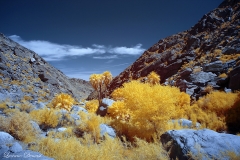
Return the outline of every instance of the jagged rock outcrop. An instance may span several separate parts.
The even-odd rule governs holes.
[[[229,159],[227,153],[229,151],[233,152],[237,155],[240,154],[240,136],[232,135],[233,134],[218,133],[214,131],[208,129],[198,130],[187,129],[183,129],[181,130],[172,130],[168,131],[162,135],[161,136],[161,142],[168,152],[171,159],[178,159],[182,160],[193,159]],[[193,157],[190,158],[189,155],[190,151]]]
[[[52,99],[55,94],[63,92],[72,95],[75,99],[80,100],[86,98],[93,90],[90,84],[86,81],[78,79],[71,79],[66,76],[59,70],[55,68],[48,63],[34,52],[22,46],[1,34],[0,35],[0,80],[1,84],[0,89],[0,100],[9,99],[14,102],[17,102],[25,98],[32,102],[40,100],[41,101],[47,101]],[[28,98],[25,97],[28,96]]]
[[[129,81],[132,79],[136,79],[147,76],[152,71],[154,71],[160,75],[161,79],[161,83],[168,85],[178,86],[181,90],[189,93],[192,98],[197,98],[205,94],[204,90],[206,86],[210,85],[215,89],[220,90],[224,90],[224,88],[229,88],[233,90],[237,90],[240,89],[240,83],[239,79],[240,73],[238,68],[240,63],[240,41],[239,37],[240,29],[240,0],[226,0],[218,6],[219,7],[208,13],[203,16],[198,23],[188,30],[162,39],[147,50],[130,66],[117,76],[115,77],[107,89],[106,96],[108,96],[115,89],[119,87],[124,83]],[[199,80],[193,76],[197,77],[202,76]],[[89,99],[94,98],[91,95]],[[203,78],[206,74],[207,78]]]

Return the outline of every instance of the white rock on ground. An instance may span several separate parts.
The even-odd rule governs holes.
[[[100,124],[100,133],[101,137],[105,135],[106,134],[108,134],[110,137],[115,138],[116,136],[116,134],[113,128],[105,124]]]
[[[102,103],[108,105],[106,106],[111,106],[115,101],[111,99],[105,98],[103,98],[102,101]]]
[[[164,133],[161,137],[161,141],[163,145],[163,146],[172,141],[171,145],[170,145],[166,147],[167,151],[169,151],[170,155],[170,158],[175,159],[177,158],[182,160],[186,160],[190,158],[185,155],[191,152],[195,155],[199,154],[200,152],[203,156],[202,160],[203,159],[228,159],[225,155],[221,154],[228,151],[235,152],[236,154],[240,154],[240,136],[232,135],[233,134],[218,133],[214,131],[207,129],[199,130],[187,129],[183,129],[181,130],[171,130],[167,132]]]
[[[3,145],[11,143],[14,141],[14,138],[9,134],[5,132],[0,132],[0,145]]]
[[[0,159],[3,160],[31,160],[35,159],[40,160],[53,160],[53,158],[47,157],[38,152],[33,151],[29,150],[23,150],[22,146],[16,141],[14,139],[9,133],[4,132],[0,131]]]

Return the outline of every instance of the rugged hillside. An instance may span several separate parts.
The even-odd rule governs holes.
[[[89,83],[83,80],[71,79],[64,75],[63,73],[52,66],[34,52],[25,48],[17,43],[6,37],[2,34],[0,34],[0,84],[0,99],[4,99],[8,98],[13,101],[17,102],[23,99],[30,101],[47,101],[52,99],[55,94],[62,92],[67,93],[80,100],[87,97],[91,93],[93,89]]]
[[[185,91],[193,97],[198,98],[206,93],[206,86],[211,86],[215,89],[219,90],[228,89],[236,90],[240,89],[240,39],[240,0],[225,0],[219,7],[204,15],[199,22],[190,29],[160,40],[141,55],[135,62],[116,77],[113,80],[108,89],[107,95],[124,83],[132,79],[138,79],[146,76],[153,70],[161,76],[161,83],[177,86],[183,91]],[[90,96],[89,99],[94,98]]]

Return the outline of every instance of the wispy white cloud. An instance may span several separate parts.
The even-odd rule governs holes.
[[[130,47],[118,47],[110,48],[109,51],[110,53],[121,54],[127,54],[134,55],[141,54],[143,53],[145,49],[142,48],[142,44],[137,44],[136,46]]]
[[[92,58],[97,59],[115,59],[119,57],[116,55],[110,55],[108,56],[95,56]]]
[[[68,45],[62,45],[46,41],[35,40],[27,41],[23,40],[20,36],[15,35],[11,35],[10,38],[20,44],[27,48],[28,48],[34,51],[44,58],[48,61],[53,61],[60,60],[66,56],[81,56],[89,54],[102,54],[107,52],[104,49],[98,48],[94,46],[92,48],[88,47],[86,48],[78,46]]]
[[[93,58],[98,59],[114,59],[118,58],[117,54],[122,55],[122,54],[129,55],[133,55],[142,54],[145,50],[146,49],[142,48],[142,44],[137,44],[136,46],[130,47],[124,47],[126,46],[120,47],[107,47],[103,45],[95,44],[94,44],[90,47],[85,47],[70,45],[53,43],[48,41],[36,40],[27,41],[23,40],[20,36],[16,35],[9,36],[11,39],[24,46],[25,47],[30,49],[37,53],[45,59],[45,60],[50,61],[56,61],[61,60],[65,57],[89,55],[94,55]],[[103,54],[106,53],[110,53],[115,55],[105,56],[99,56],[99,54]]]

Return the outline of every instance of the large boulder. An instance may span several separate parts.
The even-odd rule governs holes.
[[[224,153],[228,151],[235,152],[236,154],[240,154],[240,136],[232,135],[233,134],[218,133],[214,131],[207,129],[198,130],[188,129],[183,129],[181,130],[171,130],[167,132],[164,133],[161,137],[161,141],[164,147],[165,146],[167,147],[166,148],[169,153],[169,155],[171,159],[175,159],[177,158],[181,160],[186,160],[190,158],[188,155],[190,153],[194,156],[202,156],[202,159],[228,159]]]
[[[14,139],[11,135],[5,132],[0,132],[0,145],[9,144],[7,143],[12,143]]]

